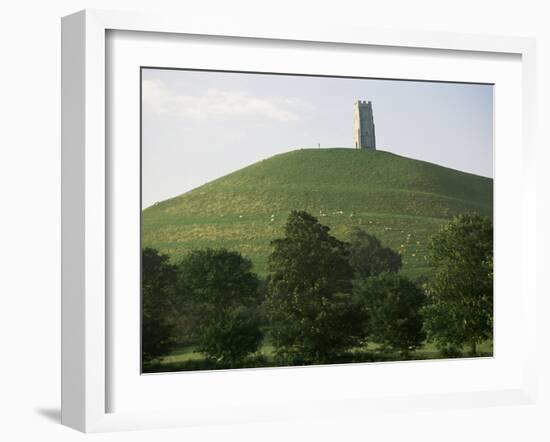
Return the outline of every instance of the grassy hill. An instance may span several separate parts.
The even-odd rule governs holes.
[[[238,251],[253,260],[255,271],[261,275],[265,275],[271,240],[282,235],[282,228],[289,212],[294,209],[306,210],[330,227],[334,236],[346,240],[352,226],[360,226],[402,254],[405,274],[414,277],[430,272],[426,260],[427,238],[455,214],[474,211],[492,217],[493,180],[381,151],[371,151],[342,148],[327,149],[301,149],[278,155],[251,165],[179,196],[156,204],[144,210],[142,216],[142,245],[156,248],[177,260],[191,249],[209,247],[224,247]]]

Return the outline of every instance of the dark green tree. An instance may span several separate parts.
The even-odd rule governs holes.
[[[268,314],[272,322],[271,335],[276,354],[282,359],[291,362],[320,363],[332,361],[346,350],[358,344],[365,335],[365,317],[353,295],[351,281],[353,273],[348,261],[348,251],[345,243],[330,235],[328,227],[320,224],[316,218],[303,211],[292,211],[288,218],[284,229],[285,237],[272,241],[273,251],[268,260],[270,272],[266,304]]]
[[[375,342],[381,345],[384,350],[399,351],[403,358],[407,358],[410,352],[421,346],[426,337],[423,327],[423,319],[420,312],[426,301],[426,297],[422,289],[408,279],[395,273],[386,272],[376,276],[358,281],[355,288],[356,293],[363,299],[369,318],[369,337]]]
[[[177,312],[175,305],[175,295],[176,273],[175,267],[169,263],[168,257],[151,248],[143,248],[142,254],[142,363],[146,364],[159,359],[171,352],[175,345],[174,332],[174,322]]]
[[[359,228],[355,228],[351,234],[349,244],[349,262],[355,273],[356,278],[360,278],[364,279],[369,277],[378,275],[384,272],[398,272],[402,266],[401,255],[390,248],[382,245],[379,239]]]
[[[225,366],[238,366],[250,354],[258,349],[262,340],[262,335],[258,313],[259,296],[258,292],[259,280],[252,271],[251,261],[243,257],[237,252],[220,249],[194,250],[184,258],[179,266],[178,279],[178,293],[191,298],[194,321],[194,335],[198,350]]]
[[[477,355],[477,344],[493,336],[493,227],[490,219],[474,214],[458,215],[450,222],[442,226],[439,232],[432,237],[430,247],[430,261],[436,271],[426,287],[429,303],[424,309],[425,325],[429,338],[435,342],[439,348],[445,352],[455,352],[468,343],[472,355]]]

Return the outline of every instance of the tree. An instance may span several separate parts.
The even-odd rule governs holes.
[[[369,319],[369,337],[375,342],[381,345],[383,349],[396,350],[400,352],[402,357],[406,358],[410,352],[421,346],[426,337],[423,327],[423,319],[420,312],[425,302],[426,298],[421,288],[408,279],[395,273],[386,272],[358,282],[355,288],[356,292],[364,301]]]
[[[349,262],[355,273],[356,277],[364,279],[369,277],[378,275],[384,272],[398,272],[402,266],[401,255],[389,248],[382,245],[379,239],[359,228],[357,228],[352,231],[349,244]]]
[[[435,269],[434,275],[426,286],[429,303],[424,309],[425,327],[431,340],[435,341],[439,348],[445,351],[455,351],[469,343],[471,355],[477,354],[477,344],[493,336],[493,227],[490,219],[474,214],[458,216],[441,228],[439,232],[432,237],[430,247],[430,260]]]
[[[321,363],[333,360],[345,350],[358,344],[364,336],[364,314],[353,296],[351,281],[353,272],[349,264],[346,244],[329,234],[329,228],[319,223],[317,219],[303,211],[293,211],[289,216],[284,229],[285,236],[272,242],[273,250],[268,262],[270,273],[268,283],[267,310],[272,322],[271,335],[276,354],[283,360]]]
[[[178,293],[191,297],[195,328],[194,334],[198,350],[223,365],[238,366],[244,358],[258,349],[263,338],[257,313],[259,280],[252,271],[251,261],[241,256],[238,252],[223,249],[209,249],[192,251],[184,258],[179,266],[178,282]]]
[[[145,247],[142,251],[142,363],[146,364],[159,359],[171,352],[176,344],[173,336],[174,320],[176,313],[175,304],[175,295],[176,271],[174,266],[170,264],[168,256],[160,254],[157,250]]]

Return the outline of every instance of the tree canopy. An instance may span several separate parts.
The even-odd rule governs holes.
[[[151,248],[145,248],[142,252],[142,362],[146,364],[162,357],[171,352],[175,345],[175,339],[173,338],[174,320],[177,314],[175,304],[176,268],[169,263],[168,257]]]
[[[182,261],[178,267],[178,292],[191,298],[195,326],[194,337],[197,343],[197,350],[223,364],[232,366],[238,364],[248,355],[258,349],[262,339],[259,320],[255,310],[259,307],[258,292],[259,280],[251,270],[252,266],[250,260],[242,257],[239,252],[230,251],[223,249],[208,249],[192,251]]]
[[[492,336],[493,330],[493,227],[490,219],[474,214],[458,216],[441,228],[439,232],[432,237],[430,247],[430,261],[436,270],[426,286],[429,302],[424,309],[425,327],[429,336],[441,349],[460,348],[465,344],[469,344],[473,355],[476,355],[476,345]]]
[[[372,276],[376,276],[384,272],[398,272],[402,265],[401,255],[390,248],[382,245],[379,239],[359,228],[355,228],[351,234],[349,244],[349,263],[355,273],[356,277],[365,279]]]
[[[426,298],[422,289],[408,279],[395,273],[386,272],[359,282],[356,286],[356,291],[364,301],[368,314],[369,321],[368,325],[370,338],[384,349],[400,352],[403,357],[407,357],[410,352],[421,346],[426,337],[423,328],[423,319],[420,311],[425,303]]]
[[[303,211],[292,211],[288,218],[284,229],[285,237],[272,241],[273,251],[269,258],[270,273],[268,286],[267,307],[272,323],[271,336],[277,355],[284,359],[323,362],[330,361],[344,350],[357,344],[364,335],[364,317],[351,292],[353,271],[349,264],[346,244],[329,234],[329,227],[320,224],[316,218]]]
[[[430,241],[428,263],[434,271],[421,283],[412,281],[401,274],[401,256],[381,243],[376,237],[360,229],[353,230],[348,243],[331,235],[330,228],[305,211],[292,211],[286,221],[281,237],[272,241],[272,252],[268,260],[269,273],[266,280],[260,280],[253,271],[251,261],[239,253],[222,248],[192,250],[177,264],[171,263],[168,257],[151,248],[142,250],[142,361],[145,366],[155,368],[155,363],[173,351],[176,343],[189,351],[203,353],[201,359],[182,361],[186,367],[226,368],[280,364],[313,364],[391,358],[410,359],[410,353],[422,346],[427,339],[435,343],[443,356],[459,356],[466,344],[475,356],[479,344],[493,337],[493,227],[490,219],[473,214],[460,215],[443,225]],[[274,357],[259,353],[262,344],[273,346]],[[367,347],[367,339],[376,345]]]

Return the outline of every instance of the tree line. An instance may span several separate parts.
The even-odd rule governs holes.
[[[406,359],[428,340],[435,343],[443,356],[459,356],[466,344],[472,356],[476,354],[478,344],[492,337],[493,303],[493,237],[491,220],[474,214],[459,215],[445,225],[430,239],[429,262],[435,271],[427,281],[414,281],[400,274],[402,263],[400,254],[382,245],[379,239],[359,228],[353,230],[348,241],[342,241],[331,235],[330,228],[305,211],[292,211],[287,219],[282,237],[272,241],[272,252],[268,260],[268,276],[264,282],[254,273],[251,261],[237,252],[224,249],[206,249],[191,251],[178,264],[171,263],[168,257],[151,248],[142,250],[142,360],[144,365],[154,363],[173,350],[177,340],[185,338],[212,363],[220,367],[255,366],[254,358],[266,337],[272,345],[277,363],[294,365],[353,361],[354,349],[363,348],[369,342],[376,343],[381,352],[398,352],[401,359]]]

